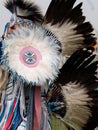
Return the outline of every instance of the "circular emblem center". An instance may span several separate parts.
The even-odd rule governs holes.
[[[26,62],[28,64],[32,64],[36,63],[37,59],[37,57],[35,53],[31,51],[27,51],[26,53],[25,51],[24,58],[24,62]]]
[[[42,58],[40,52],[36,49],[32,47],[25,47],[27,48],[23,48],[20,52],[20,61],[26,66],[31,68],[36,67]]]

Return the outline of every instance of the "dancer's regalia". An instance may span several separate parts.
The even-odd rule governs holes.
[[[37,6],[32,1],[18,0],[9,1],[5,0],[4,2],[7,9],[8,9],[12,12],[12,16],[10,22],[6,24],[3,36],[2,37],[2,54],[1,59],[0,88],[0,92],[2,92],[1,104],[0,121],[0,130],[57,130],[61,129],[64,130],[93,130],[97,127],[98,123],[98,91],[96,90],[98,86],[97,71],[98,61],[94,60],[96,55],[92,52],[96,49],[96,38],[92,32],[93,30],[92,26],[89,22],[85,22],[85,18],[82,14],[82,8],[81,10],[82,3],[74,7],[75,0],[52,0],[48,9],[45,16],[42,16]]]

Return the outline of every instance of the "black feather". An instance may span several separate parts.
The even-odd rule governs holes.
[[[62,20],[68,18],[69,13],[71,10],[76,0],[66,0],[68,1],[64,0],[52,0],[48,9],[46,13],[45,19],[46,17],[47,22],[52,22],[52,26],[53,25],[57,23],[61,23]]]
[[[33,2],[29,2],[24,0],[9,0],[11,1],[7,0],[5,4],[5,7],[10,11],[13,13],[14,13],[14,8],[16,8],[16,12],[18,17],[20,17],[28,19],[33,21],[42,22],[43,21],[43,17],[38,7],[39,6],[36,6]],[[23,15],[18,15],[17,10],[17,8],[22,10],[23,13],[24,11],[24,15],[22,16]],[[27,11],[26,15],[25,12],[25,11]]]
[[[82,83],[86,83],[86,81],[90,81],[88,82],[92,81],[89,79],[93,79],[94,81],[97,80],[95,75],[96,73],[98,62],[98,61],[97,61],[93,63],[90,63],[94,60],[95,56],[96,55],[92,54],[92,51],[88,51],[84,49],[85,50],[79,50],[77,51],[69,58],[60,71],[60,73],[58,77],[60,77],[56,80],[61,84],[64,84],[70,81],[74,82],[76,81]],[[85,76],[82,76],[83,75]]]
[[[84,16],[83,15],[82,9],[81,6],[82,8],[82,3],[79,4],[75,6],[74,5],[76,1],[77,0],[52,0],[46,13],[45,18],[45,22],[46,24],[50,23],[51,25],[52,26],[57,24],[59,25],[59,29],[65,22],[70,23],[70,22],[77,26],[73,29],[76,31],[76,34],[82,34],[84,39],[82,42],[83,43],[81,47],[83,48],[86,47],[95,46],[96,44],[96,38],[94,34],[93,35],[93,30],[94,30],[92,26],[89,22],[85,22],[86,17]]]
[[[84,86],[85,90],[86,89],[88,97],[89,97],[93,100],[87,102],[87,106],[90,108],[91,112],[91,118],[90,116],[86,124],[84,125],[83,130],[94,130],[98,125],[98,92],[97,87],[98,89],[98,83],[97,72],[96,72],[98,68],[98,61],[92,61],[95,59],[95,55],[93,54],[91,50],[87,50],[83,49],[84,50],[79,50],[77,51],[69,58],[60,71],[60,73],[57,80],[55,82],[56,85],[60,84],[62,86],[66,86],[67,83],[71,82],[76,84],[79,83],[81,88],[82,87]]]

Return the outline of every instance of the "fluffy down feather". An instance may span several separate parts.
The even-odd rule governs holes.
[[[59,42],[53,34],[41,27],[36,27],[35,25],[32,29],[22,28],[21,29],[17,29],[14,33],[4,40],[3,47],[3,52],[2,61],[4,66],[15,75],[16,73],[25,80],[29,82],[32,82],[33,84],[40,85],[44,84],[47,80],[54,80],[57,76],[59,71],[60,57],[60,51],[61,47]],[[42,57],[42,58],[37,66],[33,68],[29,68],[23,64],[20,60],[20,53],[23,48],[27,47],[29,46],[35,48],[39,51]]]

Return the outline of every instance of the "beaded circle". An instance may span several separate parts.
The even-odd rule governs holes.
[[[42,58],[41,54],[40,53],[37,49],[34,48],[29,46],[30,47],[27,47],[23,48],[20,52],[20,61],[26,66],[30,68],[36,67],[39,63]]]

